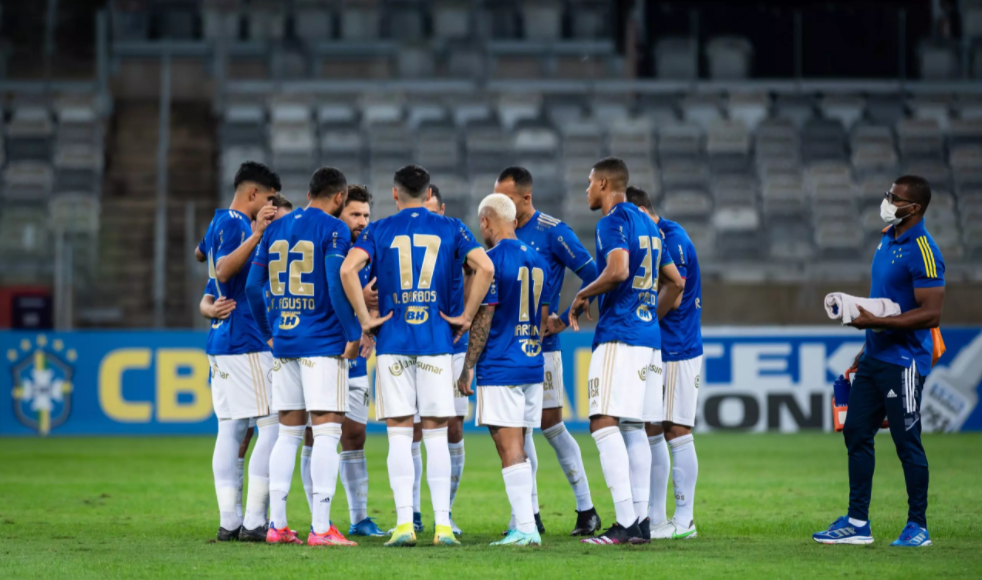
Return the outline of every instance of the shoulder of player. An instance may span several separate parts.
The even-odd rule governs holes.
[[[939,247],[931,235],[925,227],[923,229],[910,239],[925,253],[929,253],[934,260],[943,260],[943,256]]]
[[[552,230],[558,226],[563,225],[562,221],[550,215],[540,212],[539,211],[536,220],[536,225],[546,231]]]

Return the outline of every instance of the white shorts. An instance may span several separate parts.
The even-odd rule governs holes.
[[[643,421],[653,423],[661,423],[663,419],[663,398],[664,386],[663,376],[664,370],[660,350],[653,350],[651,360],[646,370],[646,387],[643,408]]]
[[[469,398],[460,394],[456,386],[456,382],[460,377],[463,371],[466,357],[466,353],[453,354],[452,360],[454,383],[454,401],[456,416],[461,417],[467,417],[469,409]]]
[[[563,374],[562,357],[562,351],[544,352],[544,376],[542,409],[563,408],[565,399]]]
[[[369,382],[367,376],[348,378],[348,403],[346,413],[346,418],[364,425],[368,423],[368,414],[370,402],[370,393]]]
[[[233,355],[209,355],[211,369],[213,406],[218,419],[247,419],[269,415],[272,395],[271,370],[274,365],[271,352],[258,352]]]
[[[637,421],[642,421],[647,388],[647,370],[653,359],[653,349],[648,347],[632,346],[618,341],[599,344],[592,354],[588,375],[589,417],[602,415]]]
[[[338,356],[327,357],[277,358],[273,368],[273,408],[277,411],[305,410],[310,411],[345,413],[348,394],[347,360]]]
[[[663,421],[690,427],[694,426],[703,361],[703,355],[686,360],[666,362],[664,374],[664,412]]]
[[[449,418],[456,415],[454,403],[454,388],[452,354],[432,355],[386,355],[377,355],[376,372],[376,420],[413,416],[418,412],[421,417]]]
[[[511,386],[478,386],[477,391],[477,401],[476,426],[515,427],[525,427],[531,429],[540,427],[542,410],[542,383]]]

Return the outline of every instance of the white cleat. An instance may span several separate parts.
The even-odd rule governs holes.
[[[650,528],[650,540],[672,539],[676,529],[675,524],[671,521],[664,521]]]
[[[697,532],[694,524],[694,520],[691,520],[688,526],[681,526],[673,522],[673,524],[675,531],[672,536],[672,539],[693,539],[697,537]]]

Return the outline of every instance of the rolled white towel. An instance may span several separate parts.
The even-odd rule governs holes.
[[[888,299],[873,299],[861,298],[842,293],[830,293],[825,298],[824,305],[829,318],[835,320],[841,320],[843,325],[848,325],[861,314],[856,306],[860,306],[865,310],[878,317],[889,317],[901,314],[900,305]]]

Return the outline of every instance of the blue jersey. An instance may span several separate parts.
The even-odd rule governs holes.
[[[454,316],[458,316],[462,315],[465,307],[464,292],[464,255],[456,260],[456,262],[453,273],[454,274],[453,287],[454,304],[456,306],[449,315]],[[466,353],[469,342],[469,333],[465,333],[458,342],[454,344],[453,354],[462,354]]]
[[[273,297],[274,310],[280,314],[272,325],[273,355],[280,358],[324,356],[338,356],[344,353],[347,342],[342,326],[332,306],[329,294],[326,261],[331,258],[343,259],[350,247],[350,231],[342,221],[317,208],[308,208],[302,211],[296,211],[268,226],[256,254],[255,265],[269,270],[269,290]]]
[[[359,355],[356,359],[349,361],[349,365],[348,378],[359,378],[367,376],[367,359]],[[362,269],[359,273],[359,278],[363,289],[371,279],[372,269],[370,265]]]
[[[567,267],[576,272],[593,259],[570,228],[560,220],[537,211],[528,222],[520,228],[516,229],[516,237],[533,247],[542,259],[545,270],[547,287],[542,297],[541,305],[549,305],[549,314],[557,313],[560,305],[560,295]],[[560,339],[558,334],[547,336],[542,342],[543,352],[560,351]]]
[[[260,333],[248,304],[245,290],[251,264],[248,260],[239,272],[223,283],[215,279],[215,266],[220,259],[234,252],[246,239],[252,235],[251,220],[244,214],[235,210],[217,210],[204,238],[204,246],[208,260],[210,277],[214,280],[215,298],[225,297],[234,300],[238,305],[224,321],[215,329],[214,339],[210,341],[213,355],[230,355],[266,351],[270,350]]]
[[[915,289],[945,286],[945,266],[940,250],[921,221],[896,238],[893,227],[886,229],[874,255],[871,270],[870,298],[886,298],[898,304],[902,313],[919,307],[914,294]],[[879,331],[868,329],[866,333],[865,354],[883,362],[902,366],[908,368],[915,364],[919,374],[926,377],[932,366],[933,342],[930,329],[914,330],[898,330],[890,329]]]
[[[613,290],[599,297],[599,318],[594,336],[593,347],[603,343],[617,341],[630,345],[661,349],[661,339],[659,325],[656,314],[657,302],[657,282],[660,268],[673,263],[671,255],[663,251],[662,237],[655,223],[631,203],[623,202],[614,206],[608,214],[598,221],[596,238],[598,270],[602,272],[606,268],[608,256],[615,251],[627,251],[629,255],[629,276]]]
[[[222,325],[224,321],[217,319],[211,319],[208,332],[205,351],[206,355],[214,355],[218,345],[218,330]],[[207,284],[204,292],[204,296],[213,296],[217,301],[217,281],[211,277]]]
[[[497,304],[492,320],[487,344],[476,365],[477,385],[482,386],[513,386],[543,382],[544,362],[539,332],[541,313],[539,302],[546,282],[545,262],[533,249],[519,240],[504,239],[487,252],[495,268],[494,279],[485,299],[484,304]]]
[[[367,252],[377,277],[380,315],[393,314],[392,318],[380,327],[376,347],[378,354],[421,355],[451,354],[454,350],[453,329],[439,314],[455,312],[458,305],[453,286],[454,271],[469,252],[479,248],[468,228],[458,219],[441,216],[420,207],[405,208],[393,216],[371,223],[360,236],[354,248]]]
[[[662,337],[662,360],[667,362],[692,359],[703,354],[703,348],[701,330],[701,280],[699,264],[695,248],[685,230],[676,222],[661,218],[657,227],[662,232],[664,252],[671,257],[685,283],[681,301],[678,308],[669,312],[660,322],[660,329]]]

